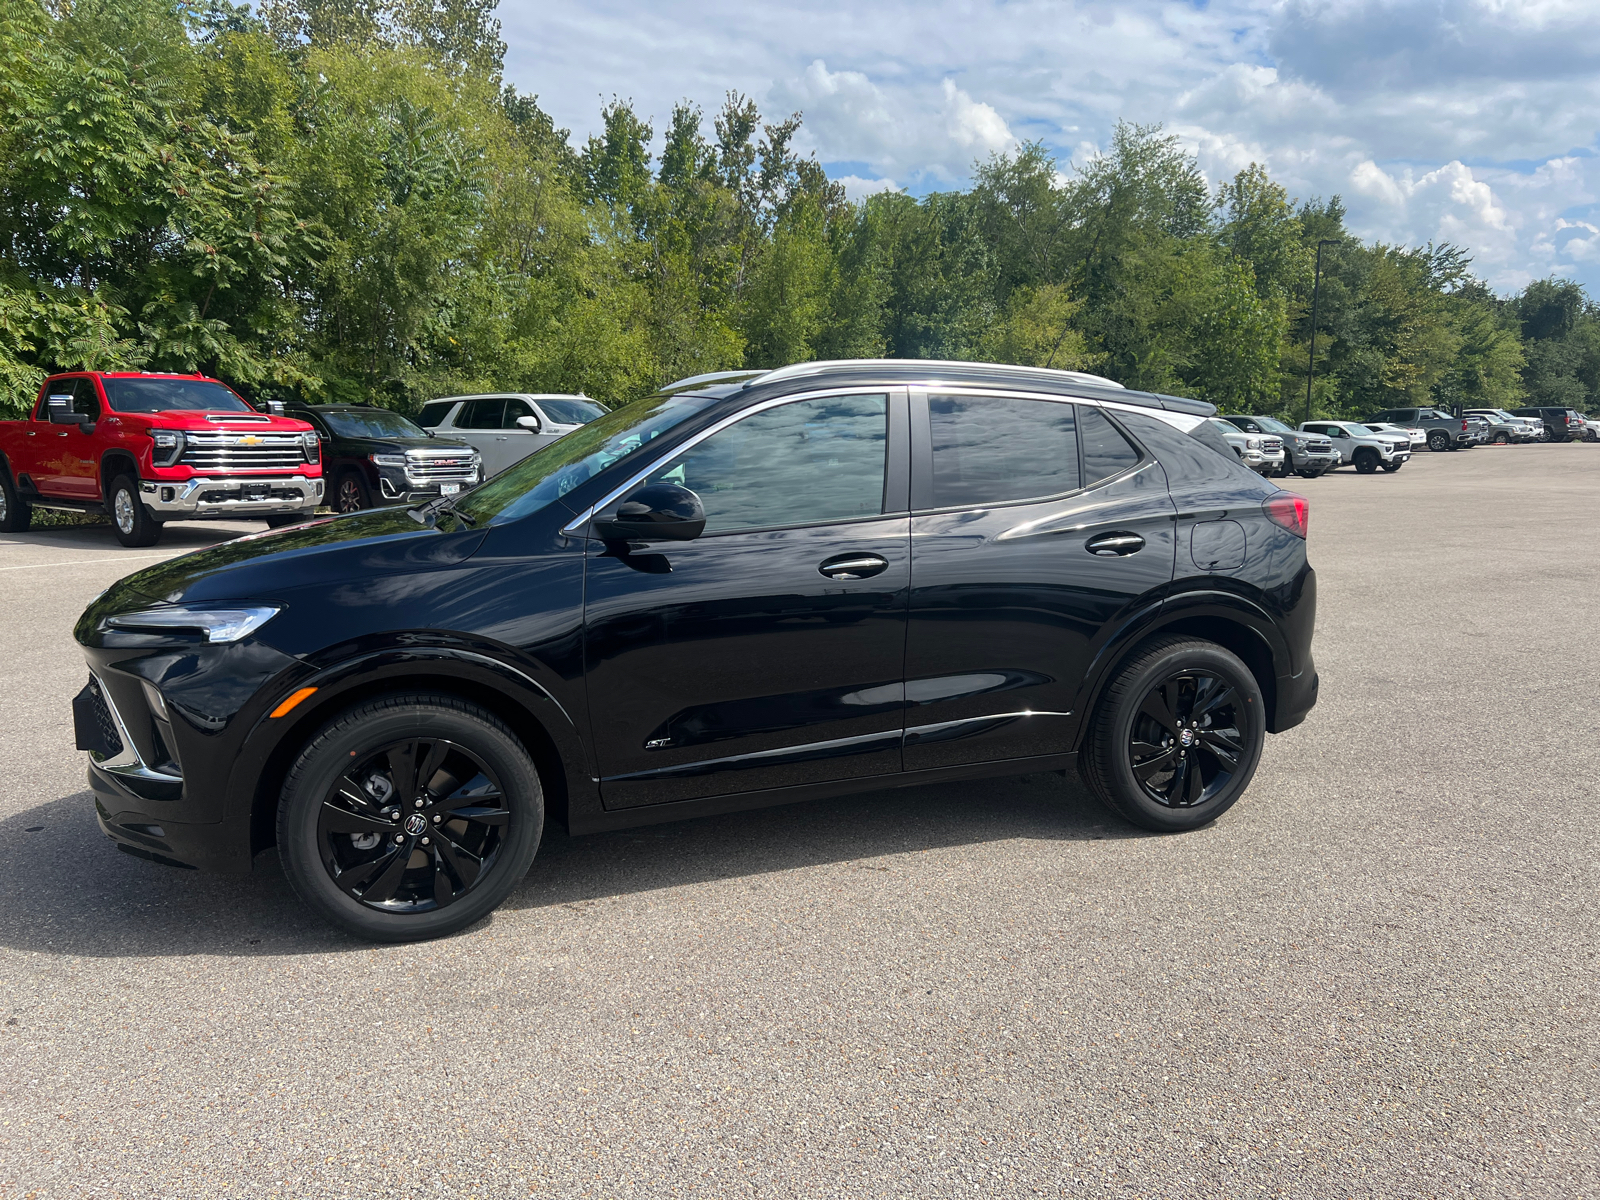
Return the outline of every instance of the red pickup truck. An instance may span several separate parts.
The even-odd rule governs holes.
[[[166,520],[208,518],[263,519],[273,526],[303,521],[312,515],[323,497],[319,441],[306,421],[258,412],[225,384],[205,376],[122,372],[83,372],[50,376],[42,386],[29,418],[0,422],[0,533],[27,530],[33,507],[107,513],[123,546],[154,545]]]

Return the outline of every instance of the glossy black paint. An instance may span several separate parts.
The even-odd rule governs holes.
[[[377,692],[418,689],[456,692],[498,713],[527,743],[543,774],[551,816],[579,833],[891,785],[1069,765],[1099,692],[1131,646],[1161,628],[1200,631],[1240,652],[1262,682],[1274,731],[1296,723],[1316,699],[1310,648],[1315,586],[1303,542],[1265,519],[1259,505],[1276,487],[1152,415],[1208,406],[956,364],[900,364],[708,385],[705,410],[528,517],[471,527],[445,510],[422,522],[401,510],[374,510],[242,539],[141,570],[95,600],[75,632],[147,763],[169,765],[165,783],[89,768],[102,824],[125,847],[206,869],[242,871],[273,838],[272,818],[285,771],[303,742],[344,707]],[[864,387],[893,393],[886,513],[818,526],[607,544],[582,516],[615,514],[618,487],[711,427],[766,399]],[[918,452],[905,422],[919,383],[943,383],[1096,399],[1147,453],[1137,467],[1070,495],[967,512],[913,509]],[[224,645],[106,628],[104,617],[155,603],[249,603],[279,604],[281,612],[245,641]],[[1096,555],[1088,546],[1099,534],[1138,535],[1137,552]],[[318,689],[283,717],[268,714],[305,687]],[[166,701],[166,723],[150,709],[146,682]],[[857,572],[837,565],[873,559]]]

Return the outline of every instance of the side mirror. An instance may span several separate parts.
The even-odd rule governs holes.
[[[49,395],[48,400],[49,421],[54,424],[84,424],[89,419],[72,409],[73,395]]]
[[[515,423],[518,428],[527,430],[537,432],[541,429],[541,424],[539,418],[534,415],[525,415],[515,419]]]
[[[638,489],[620,503],[612,517],[595,519],[593,528],[603,541],[646,540],[693,540],[703,532],[706,521],[703,505],[697,493],[673,483],[654,483]]]

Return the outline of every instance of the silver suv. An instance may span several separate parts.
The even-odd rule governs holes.
[[[1320,435],[1304,433],[1277,419],[1264,416],[1241,416],[1222,418],[1247,434],[1257,434],[1280,438],[1286,455],[1279,474],[1286,476],[1292,472],[1304,478],[1313,478],[1340,465],[1342,460],[1329,439]]]
[[[1338,453],[1342,464],[1353,464],[1359,473],[1375,473],[1380,466],[1387,472],[1398,471],[1411,456],[1409,438],[1402,434],[1387,434],[1375,433],[1364,425],[1353,421],[1314,421],[1301,423],[1300,430],[1309,433],[1319,433],[1327,436]]]

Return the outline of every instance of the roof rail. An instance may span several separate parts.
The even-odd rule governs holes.
[[[1082,372],[1042,367],[1032,367],[1009,364],[956,360],[876,359],[829,360],[798,363],[768,371],[760,376],[762,382],[792,377],[867,366],[898,367],[926,366],[930,367],[961,366],[976,367],[987,370],[1031,376],[1046,375],[1076,382],[1119,388],[1125,386],[1105,377]]]
[[[739,370],[728,370],[706,373],[688,377],[663,385],[659,390],[663,392],[678,390],[692,386],[721,382],[732,382],[754,378],[769,373],[763,369],[743,369]]]

